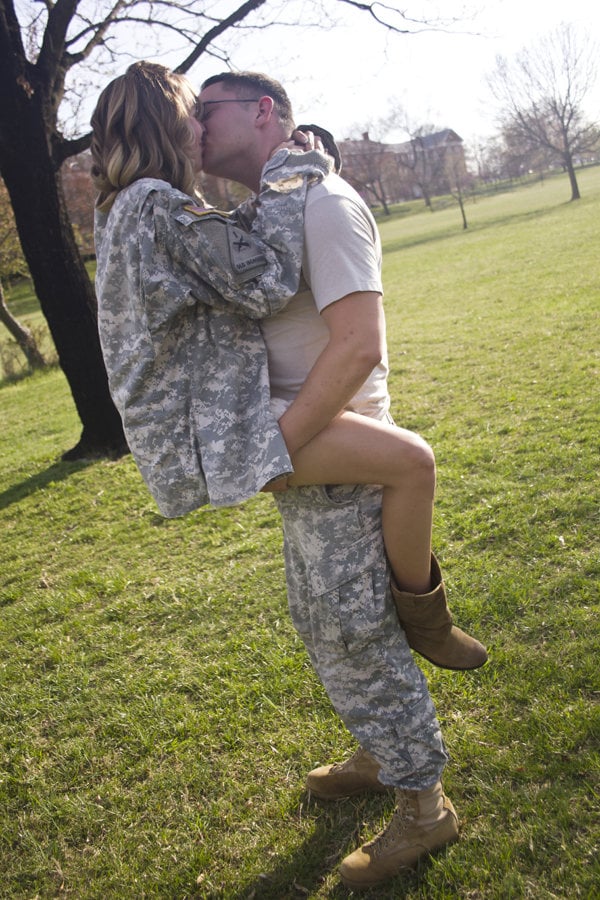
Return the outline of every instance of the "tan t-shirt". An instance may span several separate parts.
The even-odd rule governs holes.
[[[261,322],[267,348],[272,396],[289,402],[294,399],[319,355],[328,343],[329,331],[319,312],[332,303],[351,293],[359,291],[383,293],[381,278],[381,244],[376,224],[365,203],[349,184],[338,176],[332,175],[309,190],[305,213],[305,244],[303,264],[303,283],[299,292],[282,312]],[[385,357],[354,397],[348,408],[376,418],[383,418],[389,409],[387,383],[388,365]]]

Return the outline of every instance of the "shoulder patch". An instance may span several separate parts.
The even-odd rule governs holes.
[[[203,217],[230,218],[230,214],[210,207],[202,207],[190,204],[182,206],[184,210],[198,217]]]
[[[227,230],[231,262],[235,272],[240,275],[244,274],[248,278],[254,277],[264,271],[266,264],[266,259],[256,242],[254,237],[241,229],[231,225]]]

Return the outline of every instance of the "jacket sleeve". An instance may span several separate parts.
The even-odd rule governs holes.
[[[280,311],[298,290],[303,250],[304,205],[309,185],[322,179],[330,170],[330,159],[318,151],[300,154],[280,149],[263,169],[260,192],[256,200],[256,216],[249,231],[243,224],[244,216],[199,208],[186,196],[176,191],[169,195],[168,216],[156,216],[157,239],[166,249],[174,268],[187,281],[199,279],[197,299],[219,306],[219,297],[235,307],[235,311],[253,318],[262,318]]]

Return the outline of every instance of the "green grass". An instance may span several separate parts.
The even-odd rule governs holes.
[[[316,764],[344,757],[354,744],[334,715],[287,617],[278,516],[266,495],[233,510],[201,510],[175,522],[160,519],[130,459],[65,465],[56,459],[78,439],[79,427],[63,376],[55,369],[0,388],[0,510],[3,538],[0,577],[0,897],[31,898],[236,898],[345,898],[336,874],[337,862],[390,815],[390,801],[377,797],[321,806],[306,799],[303,777]],[[385,275],[393,409],[398,422],[422,432],[435,448],[440,471],[435,538],[456,618],[489,645],[491,662],[477,674],[448,673],[424,664],[452,758],[444,782],[461,818],[462,839],[419,871],[371,894],[379,898],[596,898],[599,890],[599,756],[598,363],[600,258],[596,247],[600,168],[581,172],[582,201],[567,204],[568,186],[564,177],[468,205],[469,231],[462,231],[458,207],[379,222],[385,247]]]

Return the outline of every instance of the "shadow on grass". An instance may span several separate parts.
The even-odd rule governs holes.
[[[382,821],[387,821],[392,811],[389,798],[371,797],[360,800],[350,800],[324,804],[310,803],[308,810],[298,807],[293,815],[312,816],[316,826],[310,836],[290,854],[277,856],[258,878],[252,879],[235,893],[230,895],[235,900],[296,900],[300,897],[316,896],[318,890],[326,890],[326,896],[332,900],[344,900],[352,894],[341,882],[337,873],[341,859],[364,841],[363,823],[368,822],[376,831]],[[388,884],[360,893],[367,900],[390,900],[404,895],[409,888],[417,883],[418,873],[393,878]],[[325,888],[325,882],[330,879],[332,884]]]
[[[456,238],[487,231],[492,228],[512,226],[517,223],[540,219],[555,212],[557,207],[551,206],[491,218],[474,224],[470,223],[466,230],[459,226],[448,226],[443,229],[410,238],[400,238],[395,241],[385,241],[385,253],[393,253],[401,250]],[[570,201],[558,205],[567,207]]]
[[[0,509],[4,509],[15,503],[19,502],[53,483],[64,480],[74,473],[94,464],[98,460],[88,459],[75,462],[56,462],[43,471],[31,476],[19,483],[14,485],[0,493]]]

